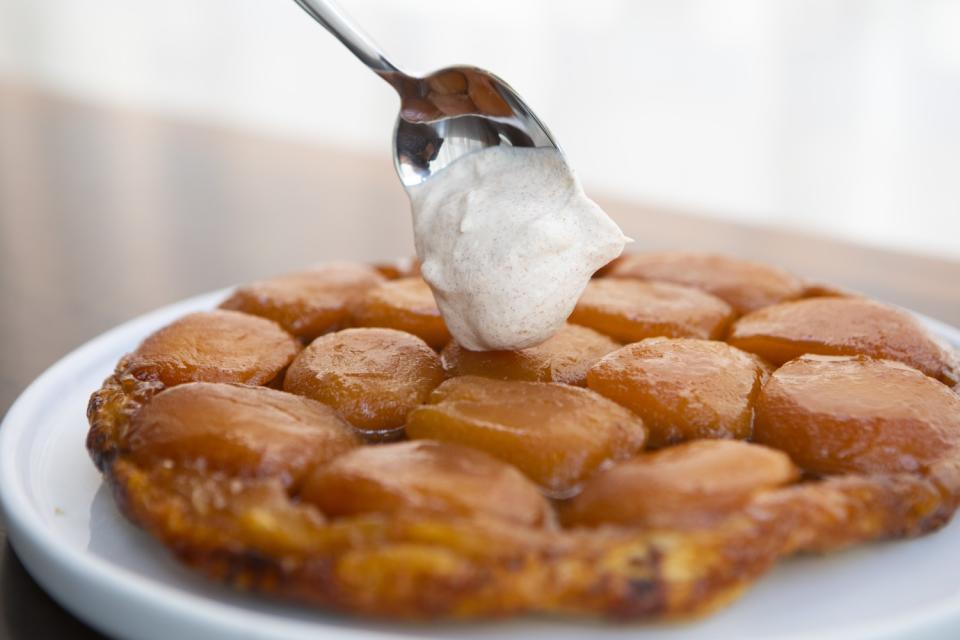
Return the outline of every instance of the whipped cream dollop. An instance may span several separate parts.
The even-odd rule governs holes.
[[[460,345],[471,350],[515,350],[537,345],[552,336],[565,322],[594,272],[618,256],[629,239],[600,207],[589,199],[561,153],[555,149],[494,146],[463,156],[409,191],[413,214],[415,242],[423,277],[430,286],[449,330]]]

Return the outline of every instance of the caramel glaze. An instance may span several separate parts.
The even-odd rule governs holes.
[[[285,280],[288,296],[264,296],[240,312],[223,310],[189,315],[148,337],[90,399],[88,449],[111,485],[120,510],[192,568],[238,587],[363,616],[413,619],[497,617],[534,612],[638,619],[700,616],[734,599],[781,557],[804,551],[824,552],[875,539],[918,535],[940,527],[954,514],[960,493],[960,399],[950,388],[952,350],[935,350],[923,329],[884,307],[849,297],[783,302],[798,293],[790,276],[714,258],[648,260],[660,267],[630,274],[664,282],[595,279],[573,319],[593,329],[570,325],[551,342],[520,353],[476,358],[449,344],[441,357],[422,339],[423,317],[401,315],[408,298],[388,292],[370,322],[385,324],[414,317],[408,333],[391,328],[345,329],[357,319],[355,303],[383,288],[381,276],[361,265],[315,269],[308,285]],[[391,428],[410,441],[369,446],[364,434]],[[736,313],[758,307],[734,325],[730,346],[716,341]],[[635,261],[627,257],[607,271],[620,276]],[[322,332],[301,354],[301,343]]]

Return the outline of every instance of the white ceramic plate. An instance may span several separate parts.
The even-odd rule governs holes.
[[[419,626],[368,623],[237,593],[192,574],[171,559],[164,548],[122,519],[83,448],[87,427],[84,412],[89,395],[109,375],[120,356],[134,348],[150,332],[186,313],[213,307],[225,293],[215,292],[165,307],[113,329],[66,356],[37,379],[14,404],[0,428],[0,496],[12,545],[30,572],[55,599],[81,619],[107,634],[130,639],[246,638],[339,639],[432,637],[487,638],[515,635],[546,638],[716,639],[721,638],[911,638],[960,637],[960,517],[942,531],[917,540],[873,544],[821,558],[800,558],[783,562],[732,606],[701,622],[671,625],[616,624],[536,618],[498,623]],[[923,318],[935,332],[960,346],[960,330]]]

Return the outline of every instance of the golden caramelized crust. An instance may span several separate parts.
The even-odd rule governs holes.
[[[207,572],[243,588],[251,588],[248,575],[226,575],[227,566],[224,561],[236,554],[229,563],[258,565],[250,574],[264,572],[256,578],[264,588],[269,588],[271,557],[277,562],[287,554],[302,552],[312,544],[311,540],[327,521],[316,509],[305,509],[294,503],[279,478],[235,477],[225,473],[166,465],[143,467],[121,456],[109,468],[107,477],[114,483],[115,498],[126,515],[158,536],[184,560],[200,562]]]
[[[683,530],[707,528],[737,512],[759,491],[795,482],[800,474],[786,454],[766,447],[737,441],[701,440],[671,447],[654,453],[642,454],[597,475],[586,484],[581,494],[574,498],[563,512],[564,525],[595,526],[606,522],[662,530]]]
[[[808,471],[820,474],[852,472],[875,473],[924,472],[942,460],[956,458],[960,441],[960,397],[942,384],[903,364],[860,356],[847,357],[805,356],[785,365],[774,373],[758,398],[754,437],[757,441],[787,452],[795,462]]]
[[[771,535],[779,539],[779,556],[805,552],[821,553],[844,548],[866,541],[888,538],[916,536],[938,529],[951,517],[956,507],[956,496],[943,494],[931,480],[921,475],[904,473],[885,475],[847,475],[830,477],[819,481],[799,483],[775,490],[762,492],[751,499],[743,513],[754,522],[763,523],[764,535]]]
[[[335,517],[369,513],[471,517],[483,515],[529,526],[541,526],[552,522],[552,509],[536,487],[515,468],[476,449],[428,440],[407,442],[362,448],[342,456],[313,472],[300,493],[301,500],[318,506],[326,515]]]
[[[622,278],[599,278],[589,283],[569,319],[573,323],[587,326],[624,343],[634,342],[650,337],[685,337],[716,339],[724,334],[734,315],[730,306],[716,297],[693,288],[662,282],[646,282]]]
[[[808,350],[885,356],[802,356],[772,373],[759,357],[702,338],[723,336],[734,309],[716,297],[688,287],[636,279],[596,278],[578,311],[585,324],[632,344],[619,350],[611,338],[571,324],[544,345],[513,354],[471,354],[451,345],[442,354],[449,372],[547,381],[461,376],[446,381],[440,356],[416,335],[388,328],[349,329],[320,337],[297,357],[302,343],[262,315],[277,318],[302,338],[350,323],[355,302],[383,280],[371,267],[346,267],[340,290],[336,267],[304,288],[296,277],[245,310],[193,314],[157,332],[123,360],[90,400],[88,449],[109,482],[120,510],[192,568],[228,584],[341,612],[388,619],[487,618],[523,614],[602,615],[616,618],[657,619],[703,615],[731,601],[782,557],[799,552],[822,552],[883,538],[921,535],[951,519],[960,495],[960,397],[925,372],[949,383],[958,371],[951,350],[937,351],[913,322],[865,300],[833,298],[778,304],[742,318],[738,329],[779,326],[784,334],[733,333],[779,364]],[[715,293],[740,310],[835,291],[807,286],[796,296],[792,276],[742,261],[689,254],[683,259],[659,256],[643,261],[627,255],[606,270],[615,273],[643,263],[669,267],[670,276],[648,266],[634,274],[644,279],[681,281]],[[404,317],[402,296],[387,295],[376,319]],[[409,268],[382,268],[388,278],[415,276]],[[653,446],[685,443],[643,453],[647,421]],[[368,443],[403,434],[414,440],[390,445]],[[422,330],[419,317],[405,331]],[[298,395],[275,390],[281,383]]]
[[[518,351],[496,351],[476,352],[465,349],[452,340],[441,353],[443,365],[450,376],[475,375],[492,378],[561,383],[582,386],[586,384],[587,370],[601,357],[617,349],[620,345],[608,337],[589,328],[565,323],[555,335],[539,345]]]
[[[418,336],[434,349],[440,349],[450,341],[451,337],[438,308],[431,290],[421,277],[409,277],[396,279],[377,286],[369,290],[358,302],[353,312],[353,324],[362,327],[382,327],[400,330]]]
[[[418,337],[397,330],[377,328],[353,328],[320,337],[312,342],[295,360],[285,376],[284,387],[287,391],[315,399],[336,409],[354,426],[365,431],[385,431],[402,427],[407,414],[426,399],[434,388],[442,382],[445,376],[438,355]]]
[[[436,389],[430,398],[430,404],[415,409],[407,418],[406,433],[411,438],[426,438],[466,445],[483,451],[514,465],[551,495],[566,495],[589,475],[607,461],[623,459],[633,454],[643,445],[645,432],[642,421],[626,409],[588,390],[561,384],[515,381],[503,381],[471,376],[450,379]]]
[[[234,476],[275,477],[286,487],[297,486],[310,469],[344,453],[360,444],[359,438],[342,418],[327,406],[309,399],[268,388],[199,382],[181,385],[163,391],[133,416],[124,446],[124,455],[134,463],[144,466],[166,463],[227,473]]]
[[[725,438],[748,439],[751,433],[754,401],[768,373],[767,367],[759,358],[721,342],[692,339],[651,338],[622,348],[603,358],[592,367],[588,375],[589,388],[630,409],[642,418],[648,430],[648,446],[654,448],[699,438]]]
[[[240,287],[226,300],[221,304],[221,308],[235,310],[270,319],[278,323],[295,336],[308,341],[322,334],[342,328],[347,325],[351,308],[364,294],[367,290],[383,282],[383,277],[373,268],[367,265],[350,263],[330,263],[319,265],[304,271],[277,276]]]
[[[915,318],[900,310],[863,298],[822,297],[786,303],[766,308],[739,319],[731,329],[728,342],[778,365],[804,354],[841,355],[863,355],[900,361],[950,385],[960,382],[960,372],[954,351],[934,338]]]
[[[119,377],[115,373],[105,380],[101,388],[94,392],[89,399],[86,414],[90,426],[85,442],[87,450],[97,468],[105,473],[120,446],[125,441],[130,419],[154,395],[160,392],[164,387],[159,381],[142,381],[127,375]],[[123,368],[124,359],[117,366],[118,370]]]
[[[670,282],[690,286],[707,292],[729,303],[738,315],[781,302],[804,296],[805,285],[799,278],[774,267],[728,256],[682,252],[660,252],[622,256],[605,275],[613,277],[630,277],[646,280]]]
[[[196,381],[256,384],[269,384],[277,378],[300,350],[300,344],[273,322],[237,312],[220,310],[190,314],[152,334],[132,353],[125,357],[117,371],[118,377],[130,376],[138,380],[157,380],[166,387]]]
[[[626,527],[552,531],[517,525],[501,519],[360,515],[327,520],[313,505],[289,501],[276,480],[242,479],[161,467],[144,469],[119,458],[110,470],[119,507],[134,521],[172,549],[183,562],[212,577],[248,590],[252,589],[358,615],[401,619],[484,618],[530,613],[586,614],[635,619],[687,617],[707,613],[733,600],[780,556],[800,551],[822,551],[889,536],[917,535],[939,526],[951,510],[926,480],[910,474],[872,477],[844,477],[761,492],[741,512],[704,531],[647,531]]]

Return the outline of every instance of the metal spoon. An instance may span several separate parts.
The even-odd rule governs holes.
[[[463,155],[483,148],[504,144],[521,147],[559,148],[549,131],[520,97],[505,81],[482,69],[466,66],[448,67],[422,78],[407,75],[391,63],[373,42],[356,28],[335,4],[328,0],[295,0],[306,12],[335,36],[363,63],[392,86],[400,94],[401,106],[394,132],[393,146],[395,167],[405,188],[416,186]]]

